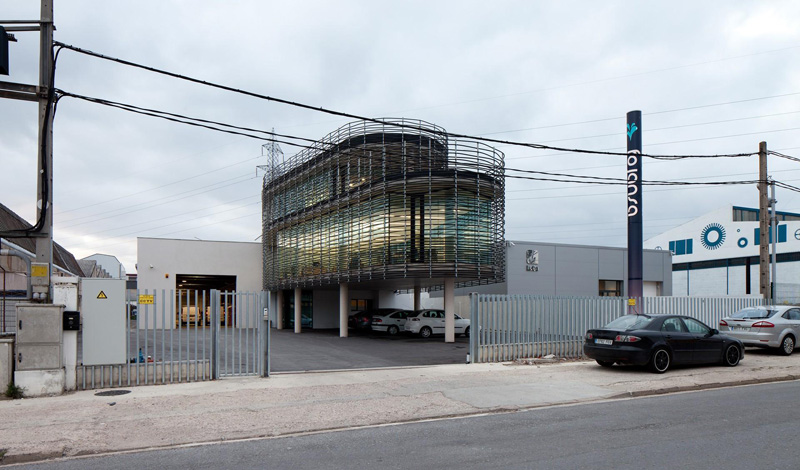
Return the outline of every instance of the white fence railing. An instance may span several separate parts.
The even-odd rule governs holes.
[[[588,329],[602,327],[613,319],[628,313],[629,303],[634,301],[641,313],[648,314],[660,313],[688,315],[698,319],[715,329],[721,318],[742,308],[763,304],[762,297],[650,297],[635,299],[623,297],[572,297],[472,294],[470,299],[471,307],[471,321],[470,362],[496,362],[550,355],[569,358],[580,358],[583,353],[583,338]]]

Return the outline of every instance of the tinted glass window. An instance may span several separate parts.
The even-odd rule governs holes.
[[[431,318],[435,317],[435,312],[432,312],[428,311],[423,314],[423,317],[427,318]]]
[[[800,310],[798,309],[790,309],[782,316],[790,320],[800,320]]]
[[[731,315],[731,318],[748,319],[762,319],[770,317],[778,311],[774,310],[767,310],[769,309],[754,307],[756,308],[747,308],[740,310],[735,313]]]
[[[683,323],[679,318],[667,318],[663,323],[661,329],[662,332],[687,332],[686,328]]]
[[[607,324],[605,328],[610,329],[625,330],[638,329],[643,328],[651,322],[652,318],[642,315],[625,315],[614,320],[608,324]]]
[[[686,325],[686,326],[691,333],[704,334],[704,335],[709,333],[710,329],[699,321],[689,318],[682,319]]]

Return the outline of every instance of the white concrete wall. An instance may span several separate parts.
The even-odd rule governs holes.
[[[408,310],[412,310],[414,306],[413,303],[413,293],[397,293],[388,291],[380,291],[378,304],[379,308],[396,308]],[[427,308],[443,308],[443,297],[432,298],[428,292],[420,292],[420,307],[424,309]]]
[[[694,269],[688,272],[684,270],[673,272],[673,295],[678,296],[688,295],[693,296],[742,296],[747,295],[746,284],[746,266],[733,266],[704,269]],[[785,262],[777,264],[777,283],[800,283],[800,262]],[[759,295],[759,266],[755,264],[750,266],[750,295]]]
[[[313,329],[327,329],[339,327],[339,290],[313,290]]]
[[[236,276],[236,291],[259,292],[262,288],[262,243],[188,240],[172,239],[137,238],[138,287],[141,293],[145,289],[175,289],[175,279],[177,274],[211,275],[223,275]]]

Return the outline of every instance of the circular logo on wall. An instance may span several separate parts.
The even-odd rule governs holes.
[[[702,230],[700,239],[703,246],[708,249],[713,250],[717,249],[723,244],[726,235],[724,227],[717,223],[711,223]]]

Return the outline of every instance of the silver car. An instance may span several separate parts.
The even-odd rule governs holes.
[[[745,308],[719,321],[720,332],[740,340],[746,346],[769,348],[777,348],[782,355],[789,355],[793,352],[797,339],[800,335],[800,307],[789,305],[769,305]]]

